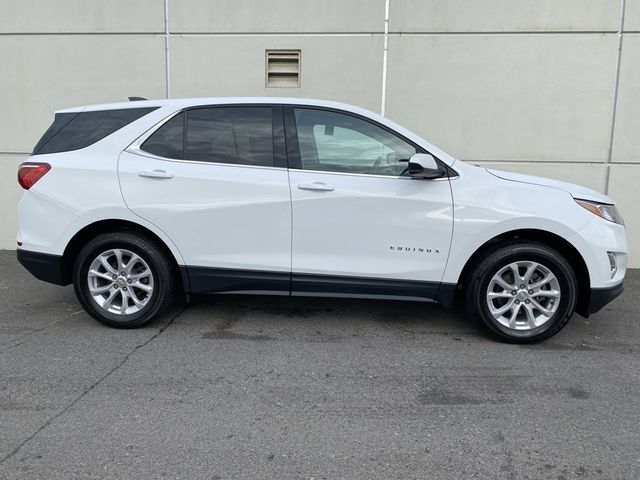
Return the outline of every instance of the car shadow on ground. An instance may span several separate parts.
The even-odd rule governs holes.
[[[209,333],[210,339],[219,335],[223,337],[239,323],[251,328],[261,327],[261,331],[294,327],[299,332],[313,332],[328,330],[345,337],[378,330],[393,331],[405,335],[435,334],[458,337],[483,337],[475,323],[462,307],[457,307],[451,310],[447,310],[437,303],[425,302],[367,299],[251,295],[198,295],[192,297],[185,313],[189,321],[204,321],[214,319],[217,330]]]

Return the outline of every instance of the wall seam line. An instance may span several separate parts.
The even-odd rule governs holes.
[[[620,32],[616,30],[588,31],[464,31],[452,31],[448,32],[440,31],[423,32],[409,31],[388,31],[389,37],[450,36],[517,36],[592,35],[596,36],[607,35],[616,35]],[[168,33],[172,36],[215,37],[215,36],[230,37],[236,36],[243,37],[288,37],[292,36],[309,37],[384,37],[384,31],[353,32],[306,32],[302,31],[282,32],[200,32],[176,31]],[[150,36],[154,37],[159,36],[164,37],[167,33],[163,31],[133,32],[122,31],[102,32],[84,32],[78,31],[52,32],[33,31],[35,32],[0,32],[0,37],[47,36],[127,36],[137,37]],[[624,34],[636,35],[640,34],[640,30],[625,30]]]
[[[170,84],[170,43],[169,20],[169,0],[164,0],[164,28],[165,50],[165,66],[166,98],[169,99],[171,98]]]
[[[624,24],[626,0],[621,0],[620,11],[620,18],[618,34],[618,43],[616,55],[616,66],[614,80],[611,120],[609,135],[609,141],[606,165],[605,178],[604,193],[609,194],[610,175],[613,151],[613,146],[615,131],[615,126],[617,110],[619,86],[621,60],[624,30]]]
[[[381,95],[381,115],[385,117],[386,107],[386,100],[387,78],[388,52],[389,23],[390,0],[385,0],[385,12],[384,29],[383,52],[382,78]]]

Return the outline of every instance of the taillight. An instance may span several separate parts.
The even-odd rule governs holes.
[[[39,179],[51,169],[51,167],[48,163],[32,162],[24,162],[19,166],[17,178],[20,185],[26,190],[30,189]]]

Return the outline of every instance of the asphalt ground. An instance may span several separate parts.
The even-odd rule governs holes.
[[[317,479],[506,479],[640,479],[640,270],[628,272],[625,294],[588,320],[576,315],[560,334],[541,344],[529,346],[505,345],[484,337],[459,311],[447,311],[432,303],[241,296],[214,296],[195,299],[187,308],[178,307],[148,328],[125,331],[110,329],[91,319],[76,302],[72,288],[49,285],[32,278],[16,261],[14,252],[0,252],[0,479],[77,479],[81,478],[166,479],[296,478]]]

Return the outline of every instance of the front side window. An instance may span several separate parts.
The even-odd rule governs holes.
[[[410,157],[417,152],[412,145],[388,131],[374,124],[355,116],[331,111],[313,109],[297,108],[294,110],[302,168],[306,170],[398,176],[405,172]]]
[[[189,110],[187,114],[186,159],[190,160],[258,166],[274,166],[273,150],[273,111],[271,106],[263,107],[222,107],[200,108]]]

